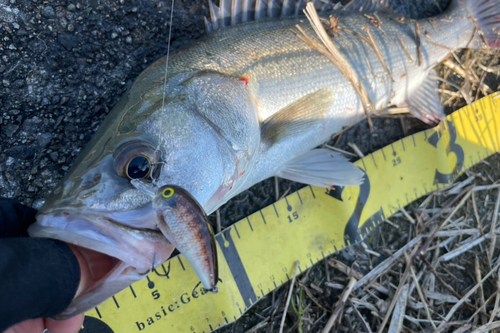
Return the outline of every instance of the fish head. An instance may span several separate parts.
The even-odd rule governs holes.
[[[36,223],[29,228],[30,236],[55,238],[77,246],[84,252],[99,253],[113,260],[113,267],[87,287],[58,318],[67,318],[92,308],[132,283],[145,277],[146,273],[166,261],[176,246],[185,254],[207,289],[213,289],[217,281],[217,263],[214,236],[205,216],[230,197],[234,186],[242,183],[241,168],[248,168],[259,143],[258,138],[243,138],[249,133],[247,124],[234,124],[247,116],[233,119],[229,109],[246,98],[236,100],[230,93],[214,96],[214,91],[219,91],[221,80],[193,74],[178,75],[170,80],[164,97],[161,84],[162,80],[155,71],[146,70],[114,108],[39,211]],[[167,185],[177,193],[172,201],[162,195]],[[251,121],[258,137],[258,122],[256,114]],[[240,144],[245,141],[251,143],[250,150]],[[231,88],[241,89],[241,84],[231,83]],[[224,113],[232,124],[225,124]],[[250,103],[243,111],[249,114]]]

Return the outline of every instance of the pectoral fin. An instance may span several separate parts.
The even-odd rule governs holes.
[[[332,105],[334,100],[334,94],[331,89],[325,88],[305,96],[282,109],[264,121],[261,126],[261,139],[263,143],[270,145],[278,144],[279,142],[304,131],[310,131],[311,127],[316,126],[322,126],[326,121],[326,114],[328,110]]]
[[[331,185],[352,186],[360,185],[363,181],[363,173],[360,169],[350,162],[342,155],[327,149],[313,149],[287,163],[279,172],[277,176],[291,180],[311,185],[322,187],[330,187]]]

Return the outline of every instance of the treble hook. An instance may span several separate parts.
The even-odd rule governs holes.
[[[170,267],[170,260],[168,263],[168,271],[165,272],[165,274],[162,274],[158,272],[154,267],[153,270],[157,275],[161,277],[165,277],[169,278],[170,269],[171,265]],[[164,266],[162,266],[164,269],[165,270]]]

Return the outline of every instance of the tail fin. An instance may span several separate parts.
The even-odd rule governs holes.
[[[479,46],[487,46],[493,48],[500,48],[500,0],[466,0],[465,4],[471,16],[475,19],[478,30],[479,38]]]

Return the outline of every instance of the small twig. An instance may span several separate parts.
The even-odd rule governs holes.
[[[279,333],[283,333],[284,324],[285,322],[286,316],[290,302],[291,297],[293,292],[293,289],[295,282],[297,274],[297,270],[300,265],[300,262],[296,260],[294,274],[292,280],[287,298],[285,305],[285,307],[281,323]]]
[[[409,249],[413,247],[420,242],[422,236],[420,235],[413,239],[391,256],[378,265],[359,280],[356,284],[355,289],[360,288],[372,279],[378,276],[385,271],[392,265]]]
[[[428,318],[430,322],[434,329],[436,329],[436,326],[433,321],[430,313],[428,305],[423,293],[412,265],[411,266],[410,260],[406,254],[405,252],[405,256],[407,263],[407,265],[410,265],[410,272],[415,284],[416,289],[419,296],[421,300]]]
[[[356,153],[358,157],[362,158],[366,157],[364,155],[355,143],[349,142],[348,141],[348,146],[352,148],[355,153]]]
[[[322,333],[328,333],[331,329],[335,323],[349,296],[354,288],[355,285],[357,280],[353,277],[351,277],[351,278],[348,285],[342,294],[341,298],[338,300],[332,314],[329,319],[327,323],[322,331]]]
[[[420,34],[420,26],[417,21],[415,24],[415,40],[417,48],[417,66],[421,66],[422,60],[422,52]]]
[[[472,294],[476,292],[480,285],[484,283],[493,273],[497,271],[500,266],[500,264],[497,264],[494,269],[493,269],[477,284],[467,292],[467,294],[460,299],[452,308],[448,313],[445,318],[446,321],[450,321],[450,320],[453,315],[459,308]],[[438,328],[438,330],[442,330],[441,329],[444,324],[441,324]]]
[[[370,112],[376,113],[375,106],[371,101],[367,92],[362,83],[359,79],[355,71],[346,59],[342,55],[334,45],[332,40],[329,36],[319,18],[313,3],[308,3],[305,12],[306,16],[317,35],[323,43],[324,47],[320,45],[309,37],[303,29],[298,25],[296,26],[303,35],[297,35],[300,39],[319,52],[324,55],[338,68],[345,78],[349,81],[360,98],[368,120],[371,131],[373,131],[373,124],[370,117]]]
[[[401,45],[404,51],[408,57],[411,62],[414,62],[414,60],[409,52],[406,47],[404,43],[402,38],[400,39]]]
[[[497,198],[494,211],[494,214],[490,229],[490,238],[491,240],[490,245],[490,249],[488,253],[488,258],[490,265],[490,267],[493,259],[493,257],[495,248],[496,238],[496,233],[495,231],[498,218],[499,211],[500,205],[500,188],[498,191]]]
[[[475,272],[477,283],[479,283],[480,282],[482,278],[479,264],[479,260],[477,256],[476,254],[474,262],[475,266]],[[480,306],[484,305],[485,301],[483,286],[481,285],[479,289],[479,304]]]
[[[465,189],[450,202],[443,210],[451,206],[459,198],[463,195],[460,202],[446,218],[443,222],[441,222],[439,226],[434,229],[432,233],[416,254],[416,255],[421,256],[425,254],[427,248],[433,240],[438,231],[443,227],[463,205],[470,196],[474,187],[472,186]],[[439,216],[442,212],[439,212],[426,222],[429,224]]]
[[[403,286],[407,284],[406,283],[408,276],[410,272],[411,263],[414,257],[414,256],[418,251],[419,250],[415,251],[414,252],[411,257],[410,264],[406,266],[405,270],[399,282],[399,285],[393,297],[393,299],[379,328],[378,333],[382,333],[396,304],[397,300],[401,297],[401,292],[402,294]]]
[[[361,314],[357,309],[354,303],[349,299],[348,300],[348,301],[352,308],[354,313],[358,319],[360,321],[361,325],[366,333],[372,333],[372,331],[369,325]]]
[[[409,285],[405,284],[402,288],[400,296],[396,303],[391,321],[389,328],[388,333],[397,333],[401,332],[405,315],[408,296]]]
[[[368,28],[362,28],[367,34],[371,43],[372,47],[373,47],[378,58],[384,69],[388,74],[392,81],[394,81],[394,79],[387,65],[384,60],[382,55],[378,49],[378,48],[370,32],[370,29]]]
[[[500,270],[499,273],[498,277],[497,275],[496,295],[494,308],[492,312],[491,311],[491,316],[489,321],[488,324],[491,324],[494,320],[499,311],[500,293]]]

